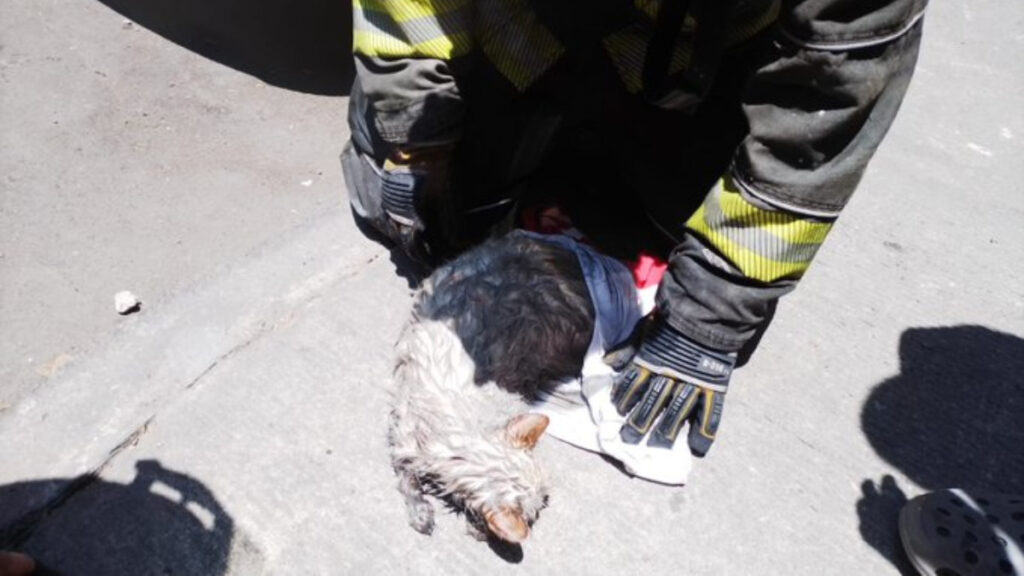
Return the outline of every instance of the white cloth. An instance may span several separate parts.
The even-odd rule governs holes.
[[[611,390],[615,372],[602,360],[609,348],[627,339],[638,321],[652,309],[654,286],[641,291],[636,288],[631,272],[620,262],[566,236],[517,231],[535,238],[562,246],[573,251],[578,257],[595,309],[595,330],[583,364],[580,378],[564,382],[534,403],[533,408],[551,419],[546,433],[580,448],[605,454],[620,462],[633,475],[664,484],[684,485],[692,465],[692,458],[686,440],[680,441],[671,449],[647,447],[647,436],[636,445],[625,444],[620,438],[619,431],[626,419],[619,415],[611,401]]]

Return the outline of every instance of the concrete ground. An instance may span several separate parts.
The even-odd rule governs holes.
[[[352,73],[346,50],[347,7],[327,2],[241,1],[8,0],[0,4],[0,483],[0,545],[30,551],[54,572],[72,574],[622,573],[765,574],[887,574],[907,569],[896,545],[895,516],[906,497],[949,486],[1024,493],[1024,196],[1024,62],[1024,5],[1006,0],[983,11],[962,2],[931,6],[918,70],[903,109],[852,203],[797,292],[786,298],[757,355],[733,380],[721,438],[684,488],[665,488],[627,477],[604,460],[548,439],[537,450],[553,475],[554,497],[522,550],[493,548],[464,536],[460,518],[444,513],[432,538],[409,530],[387,461],[384,436],[391,344],[407,315],[411,291],[386,250],[362,238],[349,217],[336,156],[346,137],[344,92]],[[141,312],[123,318],[113,312],[113,293],[134,290],[144,302]]]

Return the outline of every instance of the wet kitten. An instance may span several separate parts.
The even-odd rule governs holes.
[[[541,388],[578,375],[594,328],[594,311],[577,257],[571,250],[525,234],[513,233],[503,238],[486,242],[436,270],[425,283],[414,307],[413,318],[397,343],[396,381],[389,435],[393,462],[408,509],[411,526],[425,534],[433,530],[433,508],[423,495],[440,495],[465,511],[471,524],[509,542],[520,542],[529,535],[529,527],[546,504],[548,489],[545,474],[530,452],[548,424],[547,416],[525,413],[527,404]]]

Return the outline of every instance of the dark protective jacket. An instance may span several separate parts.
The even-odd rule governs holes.
[[[354,32],[359,108],[351,118],[355,151],[383,162],[387,147],[413,148],[458,142],[465,109],[457,82],[465,67],[484,58],[517,90],[525,92],[563,57],[573,41],[573,29],[552,24],[552,5],[577,12],[589,31],[600,28],[600,41],[626,89],[660,108],[689,111],[702,101],[729,49],[760,33],[772,34],[775,46],[769,58],[760,61],[743,88],[742,105],[750,131],[735,150],[731,166],[673,238],[678,243],[658,296],[659,309],[676,329],[707,346],[726,351],[739,350],[767,320],[777,299],[795,286],[856,187],[867,164],[891,124],[907,88],[916,61],[926,0],[632,0],[593,0],[589,2],[509,0],[354,0]]]

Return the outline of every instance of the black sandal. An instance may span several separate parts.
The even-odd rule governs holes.
[[[1013,496],[953,489],[929,493],[910,500],[901,511],[899,521],[900,537],[908,557],[918,571],[927,576],[1024,575],[1024,496]]]

